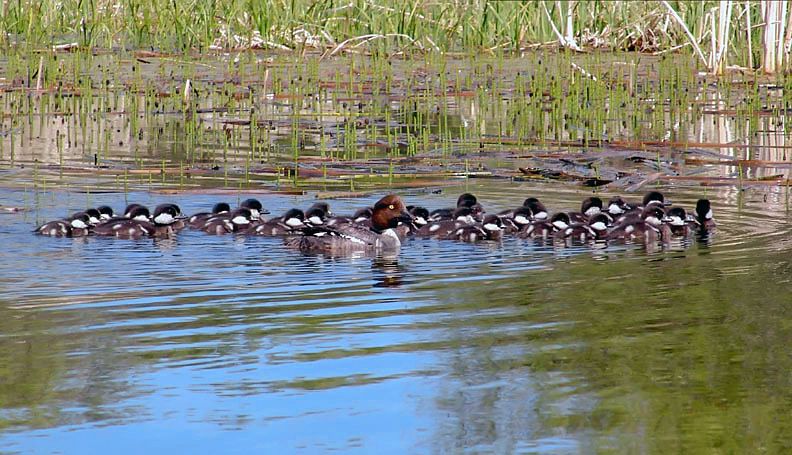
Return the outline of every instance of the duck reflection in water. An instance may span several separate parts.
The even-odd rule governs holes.
[[[377,287],[398,287],[404,284],[404,278],[406,274],[406,268],[399,264],[397,255],[387,255],[385,256],[379,256],[372,258],[372,263],[373,279],[377,282],[372,286]]]

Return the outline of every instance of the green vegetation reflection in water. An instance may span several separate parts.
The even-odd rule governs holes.
[[[454,384],[443,388],[446,395],[439,400],[440,410],[454,415],[443,428],[442,449],[472,447],[518,448],[525,428],[515,422],[536,412],[536,426],[529,430],[535,439],[577,434],[586,450],[650,453],[720,451],[742,453],[762,451],[781,453],[792,449],[792,396],[789,373],[792,362],[785,348],[792,338],[789,252],[773,253],[762,259],[743,258],[720,261],[704,247],[696,251],[682,252],[655,259],[611,260],[561,260],[554,264],[551,272],[543,271],[491,282],[487,287],[465,287],[459,290],[437,289],[440,298],[472,314],[448,323],[448,331],[459,337],[463,345],[448,365]],[[538,395],[525,395],[524,382],[529,380]]]

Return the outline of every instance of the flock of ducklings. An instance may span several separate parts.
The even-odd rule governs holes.
[[[184,228],[196,229],[215,235],[234,233],[259,236],[300,236],[307,240],[291,243],[308,250],[331,237],[337,242],[345,241],[372,247],[381,245],[378,238],[387,234],[396,240],[396,248],[408,236],[475,242],[480,241],[500,241],[506,234],[522,238],[537,238],[567,243],[578,242],[625,240],[647,242],[667,241],[674,237],[686,237],[711,231],[715,226],[709,199],[699,199],[691,214],[681,207],[669,207],[662,193],[653,190],[644,196],[642,202],[629,202],[617,195],[605,203],[598,197],[589,197],[582,201],[580,212],[557,212],[552,215],[540,200],[532,197],[525,200],[522,206],[494,214],[487,213],[473,194],[465,193],[459,197],[456,206],[432,211],[420,206],[404,206],[399,196],[388,195],[372,207],[361,208],[351,216],[335,216],[325,202],[315,203],[306,210],[290,209],[281,216],[265,219],[262,215],[269,213],[257,199],[246,199],[234,210],[226,203],[217,203],[210,212],[184,216],[177,205],[170,203],[157,206],[153,212],[140,204],[129,204],[122,215],[118,215],[108,206],[89,209],[66,218],[46,223],[35,230],[36,234],[60,237],[79,237],[91,235],[121,238],[167,237]]]

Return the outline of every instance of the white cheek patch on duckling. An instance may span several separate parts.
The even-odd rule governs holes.
[[[670,219],[670,224],[673,226],[681,226],[685,225],[685,221],[680,218],[681,217],[675,216],[671,216]]]
[[[143,215],[139,215],[131,219],[141,221],[149,221],[147,216]]]
[[[499,231],[502,229],[497,225],[492,223],[488,223],[483,225],[484,228],[489,231]]]
[[[645,219],[645,222],[653,226],[658,226],[662,224],[661,220],[653,216],[650,216]]]
[[[359,223],[368,220],[369,218],[362,216],[360,217],[358,217],[353,220],[354,222]]]
[[[519,215],[514,218],[514,221],[519,224],[524,225],[530,224],[531,221],[529,219],[522,215]]]
[[[304,226],[304,223],[298,218],[290,218],[285,221],[286,225],[290,227],[300,227]]]
[[[565,230],[568,226],[568,224],[562,221],[559,220],[552,223],[554,227],[555,227],[559,230]]]
[[[591,228],[592,228],[598,231],[603,231],[607,229],[607,227],[605,223],[600,221],[592,224],[591,223]]]
[[[427,224],[427,221],[422,217],[416,217],[414,221],[415,224],[418,225],[422,226]]]
[[[611,204],[608,208],[608,212],[613,215],[619,215],[624,213],[624,211],[619,205],[615,204]]]
[[[439,224],[435,224],[431,226],[430,226],[429,230],[430,232],[434,232],[440,229],[441,226]]]
[[[161,213],[154,218],[155,223],[164,225],[166,224],[170,224],[174,222],[174,219],[172,215],[168,213]]]
[[[80,229],[84,229],[88,227],[82,220],[76,219],[71,222],[71,227],[74,228]]]
[[[535,214],[534,217],[537,220],[544,220],[548,218],[548,216],[547,212],[542,211]]]
[[[713,218],[713,211],[710,209],[705,215],[705,219],[709,220]]]
[[[312,224],[316,225],[320,225],[324,223],[323,222],[318,216],[312,216],[308,218],[308,221]]]
[[[100,220],[105,221],[110,219],[111,217],[111,215],[107,214],[101,214],[100,216]]]
[[[593,206],[589,208],[583,213],[588,217],[591,217],[599,213],[600,213],[600,208],[595,206]]]
[[[239,225],[245,225],[250,223],[250,222],[246,217],[242,216],[238,216],[234,218],[230,221],[234,224]]]
[[[260,219],[261,215],[259,211],[256,209],[250,209],[252,219]]]
[[[100,219],[95,217],[90,217],[89,220],[90,223],[95,225],[100,223]]]

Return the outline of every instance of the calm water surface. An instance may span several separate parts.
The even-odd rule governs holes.
[[[398,258],[331,258],[295,254],[275,239],[218,237],[185,231],[173,240],[52,239],[30,234],[37,223],[92,205],[109,202],[118,209],[133,201],[151,204],[173,199],[188,213],[208,208],[219,199],[237,203],[237,196],[184,195],[173,197],[149,193],[90,195],[61,192],[37,194],[0,189],[3,205],[26,205],[32,210],[0,219],[0,453],[130,453],[163,452],[218,453],[348,452],[427,453],[472,452],[529,453],[626,452],[784,452],[792,450],[792,296],[788,199],[783,190],[709,190],[720,226],[710,243],[677,244],[652,252],[630,246],[555,248],[512,239],[494,246],[411,240]],[[451,205],[460,191],[473,190],[490,210],[512,207],[529,195],[539,196],[555,209],[575,209],[585,194],[578,189],[475,182],[439,193],[403,193],[407,202],[436,207]],[[259,196],[273,213],[312,202],[311,196]],[[667,189],[674,202],[689,207],[704,190]],[[345,214],[375,198],[331,200],[334,211]]]

